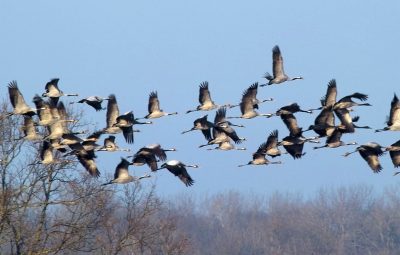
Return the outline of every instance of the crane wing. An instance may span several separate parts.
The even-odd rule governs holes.
[[[274,78],[279,77],[285,76],[283,65],[283,59],[278,45],[277,45],[272,48],[273,55],[273,74]]]
[[[51,108],[49,102],[43,100],[39,95],[35,95],[33,101],[36,107],[39,118],[42,122],[46,123],[50,123],[53,119],[52,113],[51,112]]]
[[[372,151],[368,150],[359,150],[359,153],[368,164],[373,171],[374,173],[378,173],[383,169],[379,161],[378,157],[379,156]]]
[[[58,85],[59,79],[57,78],[53,78],[55,79],[52,79],[48,82],[46,83],[45,87],[46,93],[53,94],[59,94],[60,92],[59,87],[58,89]]]
[[[334,110],[337,116],[340,120],[342,125],[344,126],[347,133],[354,133],[355,131],[354,124],[353,126],[353,121],[348,110],[345,108],[338,108]]]
[[[210,102],[211,104],[212,100],[210,94],[210,92],[208,87],[208,83],[209,82],[205,81],[201,83],[199,87],[199,103],[202,105],[207,104],[205,103]]]
[[[19,89],[16,81],[11,81],[8,85],[9,98],[10,98],[11,103],[14,108],[26,108],[28,107]]]
[[[339,128],[338,129],[337,126],[331,135],[327,137],[326,142],[326,144],[330,144],[332,143],[339,142],[341,138],[342,134],[343,131]]]
[[[42,146],[40,152],[40,157],[42,161],[52,162],[53,160],[53,149],[49,141],[44,140],[42,144]]]
[[[125,179],[129,177],[129,173],[128,170],[129,163],[126,159],[122,158],[120,163],[117,166],[114,175],[114,179],[121,178]]]
[[[217,124],[221,122],[225,121],[226,117],[226,108],[224,107],[219,108],[216,112],[216,114],[214,120],[214,124]]]
[[[123,133],[123,135],[125,139],[128,144],[133,144],[134,140],[134,134],[132,126],[128,126],[130,127],[121,127],[121,129]]]
[[[258,82],[256,82],[249,86],[242,94],[242,102],[249,100],[252,102],[256,102],[257,100],[256,98],[258,90]]]
[[[106,119],[107,127],[112,127],[116,122],[116,120],[119,115],[119,110],[116,98],[114,94],[110,94],[112,95],[109,95],[109,99],[108,101],[107,108]]]
[[[278,130],[275,130],[271,132],[267,139],[266,146],[266,150],[270,150],[269,149],[277,147],[278,143]]]
[[[327,91],[325,97],[325,102],[324,106],[330,106],[335,104],[336,103],[337,91],[336,81],[337,80],[333,79],[329,81]]]
[[[300,134],[301,132],[301,128],[298,127],[297,121],[294,115],[292,114],[282,114],[280,116],[284,123],[287,127],[290,133],[290,136],[296,136]]]
[[[188,173],[185,167],[181,166],[178,167],[170,168],[167,167],[167,168],[170,172],[176,176],[187,186],[192,186],[194,183],[194,181]]]
[[[399,167],[400,165],[400,151],[390,151],[389,153],[393,164],[395,168]]]
[[[90,175],[94,177],[98,177],[100,176],[100,172],[99,171],[92,155],[88,154],[78,154],[77,157],[79,161],[82,165],[89,173]]]
[[[283,146],[288,153],[295,159],[301,158],[303,155],[302,150],[303,152],[304,143],[300,143],[302,144],[283,145]]]
[[[387,123],[388,126],[391,126],[395,124],[395,123],[400,124],[400,103],[398,98],[396,94],[395,94],[391,102],[391,106],[389,119]]]
[[[324,107],[315,120],[314,123],[317,126],[335,126],[335,119],[334,114],[332,108],[332,106],[327,106],[329,107]]]
[[[160,107],[157,93],[158,92],[154,91],[150,93],[149,97],[148,110],[149,114],[153,113],[154,112],[160,111]]]

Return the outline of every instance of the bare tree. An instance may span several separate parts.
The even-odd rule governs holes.
[[[58,163],[46,164],[40,163],[39,150],[41,143],[29,141],[22,138],[21,130],[14,128],[21,125],[22,117],[13,116],[0,119],[0,175],[1,179],[0,200],[0,254],[69,254],[73,253],[108,254],[130,254],[134,253],[149,254],[183,254],[189,248],[189,243],[184,233],[177,229],[175,216],[171,214],[155,194],[155,186],[142,187],[138,182],[122,187],[117,186],[109,187],[100,185],[100,181],[88,175],[77,162],[73,155],[67,156],[57,151],[53,155]],[[79,122],[68,125],[68,130],[83,129],[87,126],[79,112],[70,112]],[[7,103],[3,103],[0,114],[9,111]],[[39,132],[44,136],[44,128],[39,127]]]

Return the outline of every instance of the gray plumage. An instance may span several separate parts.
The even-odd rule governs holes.
[[[162,164],[160,168],[156,169],[158,170],[166,168],[167,169],[173,174],[179,178],[186,186],[192,186],[194,183],[194,181],[188,173],[186,169],[186,167],[198,168],[198,165],[187,165],[177,160],[171,160],[164,163]]]
[[[169,113],[165,112],[161,109],[160,108],[160,103],[158,97],[158,95],[156,91],[152,91],[149,96],[148,109],[148,115],[145,116],[146,119],[159,118],[165,116],[178,114],[177,112]]]
[[[122,157],[120,162],[117,166],[115,170],[114,177],[114,179],[108,182],[103,184],[103,185],[114,184],[124,184],[139,180],[145,178],[147,178],[152,177],[148,174],[138,177],[134,176],[130,176],[128,168],[132,163],[127,160],[123,158]]]
[[[342,133],[343,135],[343,130],[338,127],[336,127],[330,136],[327,137],[325,145],[316,147],[313,147],[313,149],[326,148],[336,148],[342,146],[350,145],[354,145],[358,144],[356,142],[352,142],[346,143],[342,141],[341,142]]]
[[[215,102],[211,99],[211,95],[209,89],[209,85],[207,81],[203,81],[199,86],[199,96],[198,100],[200,104],[195,108],[197,109],[189,110],[185,113],[188,113],[196,111],[207,111],[212,110],[218,108],[218,105],[214,103]]]
[[[368,103],[359,103],[355,102],[352,100],[353,98],[357,99],[361,101],[365,101],[368,99],[368,95],[356,92],[350,95],[346,96],[342,98],[334,104],[334,110],[339,109],[347,108],[347,109],[352,107],[355,106],[372,106]]]
[[[14,115],[21,115],[32,116],[36,114],[36,109],[29,107],[26,103],[22,94],[19,89],[16,81],[11,81],[8,85],[8,90],[10,101],[13,107],[13,111],[8,113],[6,113],[5,117],[8,117]]]
[[[258,113],[255,109],[258,109],[258,101],[256,98],[258,87],[258,83],[255,83],[250,86],[243,92],[241,101],[239,105],[240,106],[241,116],[239,117],[228,117],[231,118],[237,118],[250,119],[259,116],[271,117],[273,115],[271,114],[262,114]]]
[[[62,96],[78,96],[78,94],[67,94],[60,90],[58,86],[59,79],[57,78],[52,79],[46,83],[45,87],[45,91],[42,95],[42,97],[48,97],[53,101],[56,103],[58,103],[59,98]]]
[[[299,79],[303,79],[303,77],[299,76],[291,78],[290,78],[284,73],[283,58],[281,52],[278,45],[277,45],[273,47],[272,51],[272,55],[273,63],[272,62],[273,70],[273,76],[268,73],[266,73],[264,77],[268,80],[268,84],[262,84],[261,86],[271,85],[275,84],[279,84],[284,82],[286,81],[290,81]]]
[[[242,167],[248,165],[260,165],[277,164],[281,164],[281,162],[279,161],[273,162],[269,161],[266,157],[266,152],[268,149],[268,142],[265,142],[261,144],[255,153],[253,153],[252,158],[253,159],[246,164],[240,165],[237,167]]]
[[[109,98],[105,98],[98,96],[91,96],[84,98],[76,102],[81,104],[85,103],[90,106],[94,108],[97,112],[98,111],[104,110],[107,109],[102,107],[102,102],[105,100],[109,100]]]
[[[109,135],[108,137],[104,139],[104,143],[103,146],[96,150],[101,151],[106,151],[111,152],[120,151],[124,151],[128,152],[131,150],[129,149],[122,149],[117,145],[115,141],[116,137],[112,135]]]
[[[373,142],[371,142],[357,147],[355,151],[344,154],[345,157],[349,156],[349,155],[358,151],[362,158],[367,162],[369,166],[373,171],[375,173],[379,173],[382,169],[382,167],[379,161],[378,157],[383,155],[384,151],[382,150],[382,146],[377,143]]]
[[[212,138],[211,134],[211,130],[214,125],[215,124],[207,120],[208,115],[205,115],[197,119],[193,122],[193,127],[190,129],[182,132],[182,134],[183,134],[196,130],[200,130],[207,141],[211,140]]]
[[[398,140],[398,141],[389,146],[385,148],[385,151],[389,151],[390,156],[393,164],[395,168],[399,167],[400,165],[400,140]]]
[[[394,94],[394,96],[391,102],[390,114],[387,123],[386,121],[387,126],[382,129],[378,129],[374,131],[376,132],[387,131],[389,130],[394,131],[400,131],[400,103],[398,98],[396,94]]]

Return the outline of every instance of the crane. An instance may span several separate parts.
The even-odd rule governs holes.
[[[358,151],[362,158],[367,162],[369,166],[373,171],[374,173],[378,173],[383,169],[379,161],[378,157],[383,155],[384,151],[382,150],[382,146],[375,142],[370,142],[368,143],[360,146],[356,148],[356,150],[352,152],[348,152],[342,155],[346,157],[353,153],[357,152]]]
[[[341,128],[337,127],[336,127],[330,136],[327,137],[325,145],[316,147],[313,147],[313,149],[328,148],[336,148],[341,146],[352,145],[357,145],[357,142],[352,142],[346,143],[340,140],[343,133],[343,131]]]
[[[239,105],[240,105],[240,109],[242,114],[240,117],[228,117],[231,118],[239,118],[248,119],[260,116],[270,117],[274,115],[272,114],[261,114],[254,110],[258,108],[258,104],[259,102],[256,98],[258,83],[255,83],[250,86],[243,92],[241,101]]]
[[[148,109],[148,116],[147,114],[144,118],[148,119],[159,118],[165,116],[179,114],[176,112],[170,113],[164,112],[161,108],[160,110],[160,105],[158,97],[157,91],[152,91],[149,96]]]
[[[101,185],[118,184],[124,184],[136,181],[138,181],[145,178],[149,178],[152,176],[148,174],[139,177],[133,176],[130,175],[128,169],[131,164],[129,161],[122,157],[120,162],[116,167],[114,175],[114,179],[108,182]]]
[[[196,165],[187,165],[178,160],[170,160],[160,165],[162,166],[156,170],[160,170],[165,168],[180,179],[187,187],[193,185],[194,181],[188,173],[186,169],[186,167],[197,168],[200,166]]]
[[[130,152],[130,149],[123,149],[119,148],[119,147],[115,142],[116,137],[112,135],[109,135],[108,137],[104,139],[104,145],[96,150],[99,151],[110,151],[108,152],[121,151]]]
[[[388,125],[387,126],[381,129],[374,130],[376,131],[374,132],[379,132],[391,130],[389,131],[400,131],[400,103],[398,98],[396,94],[394,94],[394,96],[391,102],[390,114],[388,119],[386,123]]]
[[[90,96],[82,99],[78,101],[75,103],[79,103],[81,104],[85,103],[90,106],[94,108],[97,112],[98,111],[104,110],[107,109],[102,107],[102,102],[105,100],[109,100],[109,98],[102,97],[98,96],[94,95],[96,96]],[[70,104],[74,104],[75,102],[71,102]]]
[[[266,157],[266,153],[268,144],[269,143],[265,142],[261,144],[255,153],[253,153],[253,159],[246,164],[240,165],[237,167],[242,167],[248,165],[261,165],[276,164],[280,164],[283,162],[279,161],[270,162]]]
[[[13,115],[22,115],[31,116],[31,117],[35,115],[37,109],[32,108],[27,105],[22,94],[19,89],[16,81],[11,81],[8,85],[8,90],[10,101],[13,107],[13,111],[11,112],[6,113],[2,118],[7,117],[9,117]]]
[[[60,90],[58,86],[59,79],[58,78],[54,78],[47,82],[45,86],[45,91],[42,95],[42,97],[48,97],[53,101],[56,103],[57,103],[60,97],[63,96],[77,96],[79,95],[75,93],[71,94],[67,94]]]
[[[286,81],[291,81],[299,79],[303,79],[303,77],[299,76],[298,76],[291,78],[286,75],[284,71],[283,62],[283,58],[280,49],[278,45],[277,45],[273,47],[272,51],[272,55],[273,63],[272,62],[273,68],[273,75],[272,75],[267,72],[264,77],[268,80],[268,84],[262,84],[261,87],[269,85],[278,84],[282,83]]]
[[[200,104],[194,109],[186,111],[186,113],[188,113],[198,111],[209,111],[217,108],[220,107],[216,104],[214,102],[211,98],[211,95],[209,89],[209,84],[206,80],[199,85],[199,96],[198,100]]]

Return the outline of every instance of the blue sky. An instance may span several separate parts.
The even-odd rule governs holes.
[[[167,171],[160,171],[153,180],[160,194],[209,194],[231,190],[268,194],[275,191],[313,193],[317,188],[356,184],[370,184],[378,190],[385,186],[398,184],[398,178],[392,176],[394,169],[388,154],[381,159],[384,171],[375,175],[358,154],[346,159],[339,155],[356,147],[312,151],[312,145],[305,145],[306,156],[298,161],[286,155],[281,157],[282,165],[236,168],[251,159],[251,155],[274,129],[279,129],[281,139],[289,133],[279,118],[243,120],[235,121],[245,125],[246,129],[236,129],[239,135],[248,138],[243,145],[249,150],[224,152],[203,150],[196,147],[205,141],[199,132],[180,135],[181,131],[191,128],[193,120],[205,113],[183,114],[187,110],[197,106],[198,86],[202,81],[209,81],[213,100],[221,104],[238,102],[244,89],[255,82],[263,82],[263,73],[272,71],[271,49],[276,43],[280,46],[285,62],[285,70],[288,75],[301,75],[306,79],[259,89],[259,98],[273,97],[275,101],[261,105],[259,112],[271,112],[294,101],[304,108],[313,108],[319,105],[319,98],[324,95],[328,81],[334,77],[337,81],[339,98],[357,91],[368,94],[372,107],[357,108],[354,114],[361,116],[360,124],[378,128],[383,127],[394,91],[400,94],[397,73],[400,63],[400,37],[398,30],[400,5],[399,1],[387,1],[383,4],[377,1],[277,1],[273,2],[261,1],[240,2],[230,1],[117,1],[2,1],[0,11],[0,29],[2,36],[0,44],[0,91],[4,98],[8,98],[6,85],[15,79],[28,102],[35,93],[42,93],[49,78],[60,77],[60,88],[66,92],[76,92],[83,96],[116,94],[121,112],[133,110],[137,117],[146,115],[148,94],[157,89],[162,108],[166,111],[179,111],[179,115],[155,120],[153,126],[137,127],[143,131],[135,136],[135,144],[129,147],[134,151],[147,144],[157,142],[166,147],[176,147],[178,152],[169,154],[169,159],[178,159],[188,164],[197,163],[201,168],[188,170],[197,183],[188,189]],[[343,136],[343,141],[356,141],[361,144],[370,141],[388,145],[400,139],[400,133],[390,132],[376,134],[370,130],[359,130],[355,134]],[[98,165],[104,177],[112,174],[123,153],[99,154]],[[105,124],[105,114],[83,106],[89,120],[101,129]],[[316,115],[297,114],[299,125],[305,127],[312,123]],[[147,171],[147,167],[134,167],[132,172],[139,175]],[[231,109],[227,115],[239,115],[238,109]],[[120,135],[118,139],[120,146],[127,146]],[[214,112],[209,112],[209,118],[214,119]]]

